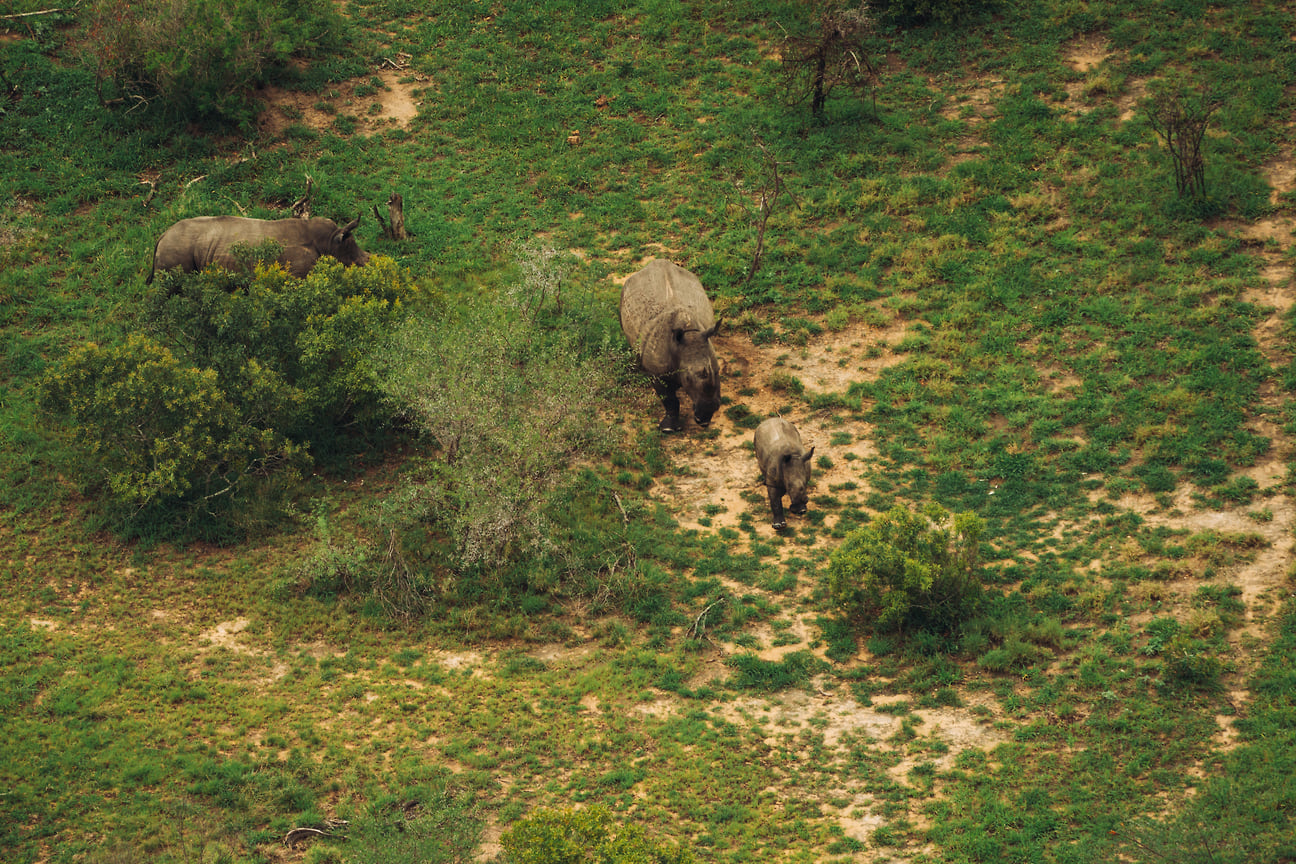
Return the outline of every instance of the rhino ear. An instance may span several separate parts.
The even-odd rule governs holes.
[[[360,217],[358,217],[353,220],[341,228],[340,227],[340,232],[343,237],[350,235],[358,226],[360,222]]]
[[[704,340],[709,340],[717,334],[720,324],[721,319],[717,319],[716,323],[710,328],[701,334]]]
[[[815,447],[812,446],[809,450],[802,455],[801,459],[803,463],[808,463],[812,457],[814,452]]]

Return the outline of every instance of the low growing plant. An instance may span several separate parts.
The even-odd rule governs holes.
[[[695,860],[692,854],[680,846],[651,838],[641,829],[635,826],[617,825],[608,810],[601,806],[577,810],[538,810],[521,820],[502,836],[501,842],[510,864],[690,864]]]

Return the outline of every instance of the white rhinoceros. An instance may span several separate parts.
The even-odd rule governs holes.
[[[625,280],[620,299],[620,322],[640,369],[648,374],[666,412],[658,427],[665,433],[683,430],[677,391],[682,388],[692,402],[694,418],[700,426],[707,426],[720,404],[720,378],[719,363],[710,341],[718,327],[712,307],[698,278],[692,273],[667,260],[655,259]]]
[[[179,221],[165,231],[155,245],[152,268],[145,282],[150,285],[158,272],[172,269],[193,272],[214,264],[231,269],[237,264],[230,250],[235,243],[253,246],[268,240],[276,241],[283,247],[278,259],[295,277],[305,278],[320,256],[332,256],[347,266],[364,266],[369,256],[358,245],[353,235],[359,219],[340,227],[333,221],[325,218],[266,220],[232,216],[204,216]]]
[[[808,488],[811,472],[810,460],[815,449],[804,450],[799,433],[792,423],[780,417],[764,420],[757,428],[754,438],[755,454],[767,487],[774,529],[781,530],[787,526],[781,499],[785,493],[789,498],[791,513],[800,515],[807,511]]]

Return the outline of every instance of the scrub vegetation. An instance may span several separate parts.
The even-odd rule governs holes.
[[[0,25],[0,386],[0,859],[17,862],[313,862],[622,861],[1282,861],[1296,858],[1296,708],[1294,294],[1296,20],[1283,2],[890,2],[850,32],[862,75],[816,98],[813,70],[796,70],[808,100],[788,104],[788,35],[820,34],[832,10],[797,0],[584,2],[90,3],[61,8],[15,0]],[[709,429],[663,435],[652,389],[632,372],[616,316],[620,281],[657,256],[697,273],[719,315],[724,404]],[[313,215],[360,223],[366,268],[324,263],[298,281],[253,248],[244,271],[146,278],[156,237],[176,220],[210,213],[287,218],[310,180]],[[751,431],[774,414],[793,419],[816,459],[808,512],[771,531]],[[408,238],[385,237],[372,217],[397,192]],[[1164,139],[1171,118],[1191,146]]]

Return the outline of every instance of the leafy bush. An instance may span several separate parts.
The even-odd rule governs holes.
[[[691,864],[695,859],[691,853],[676,845],[651,839],[637,826],[616,826],[609,812],[600,806],[578,810],[540,810],[521,820],[502,836],[501,842],[510,864]]]
[[[41,382],[40,399],[44,410],[63,420],[72,441],[84,454],[83,469],[92,483],[101,480],[110,499],[128,510],[180,503],[188,508],[214,508],[222,496],[233,503],[253,479],[280,470],[291,476],[307,462],[305,451],[272,428],[273,416],[294,400],[283,379],[254,360],[247,361],[231,380],[221,381],[214,371],[182,364],[171,351],[142,335],[133,335],[122,345],[106,349],[93,344],[75,350]],[[241,405],[229,396],[230,386],[253,397]]]
[[[983,587],[978,572],[978,541],[984,526],[981,519],[971,512],[952,515],[938,505],[930,504],[919,514],[899,506],[873,518],[868,525],[851,533],[830,556],[828,579],[831,598],[842,611],[860,621],[867,621],[878,632],[901,632],[907,627],[950,629],[974,614]]]
[[[122,0],[94,0],[84,12],[82,62],[94,73],[101,102],[137,105],[156,102],[164,112],[186,119],[227,123],[250,119],[251,91],[285,66],[293,56],[340,49],[345,44],[344,21],[330,0],[151,0],[127,3]]]
[[[296,399],[292,408],[282,406],[277,416],[278,429],[306,441],[340,425],[381,423],[385,418],[378,375],[379,349],[408,314],[410,303],[423,295],[391,259],[372,255],[367,266],[347,268],[329,257],[319,262],[305,279],[297,279],[275,264],[254,263],[249,273],[212,269],[196,274],[162,273],[147,301],[144,324],[159,341],[167,343],[198,366],[214,370],[222,381],[232,380],[250,357],[294,387]],[[278,249],[253,249],[246,253],[255,258],[273,258]]]
[[[146,304],[145,326],[152,332],[134,335],[117,347],[91,345],[75,350],[43,379],[38,397],[45,412],[64,427],[81,458],[76,470],[93,485],[101,485],[109,504],[127,514],[148,510],[152,516],[245,513],[249,498],[262,503],[285,493],[310,461],[311,446],[333,436],[341,423],[367,428],[383,421],[374,365],[375,346],[405,314],[403,300],[414,293],[389,259],[374,257],[366,268],[345,268],[331,260],[320,263],[305,280],[293,279],[280,267],[257,266],[251,274],[213,270],[188,276],[165,274]]]

